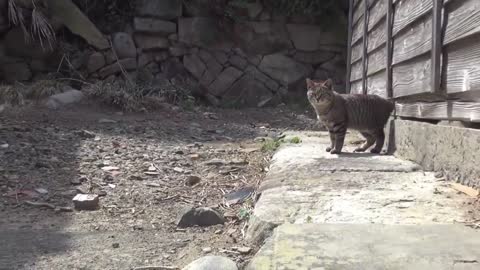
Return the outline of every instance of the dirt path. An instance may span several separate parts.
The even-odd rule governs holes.
[[[265,172],[270,156],[269,152],[261,151],[262,144],[253,139],[260,137],[276,137],[284,130],[312,129],[314,123],[312,115],[297,114],[287,109],[236,111],[197,109],[191,112],[172,108],[146,115],[126,115],[88,105],[55,112],[39,109],[28,109],[0,116],[0,240],[0,265],[0,269],[130,269],[144,265],[182,266],[206,253],[219,254],[233,258],[241,266],[257,251],[254,246],[250,252],[241,252],[235,249],[243,246],[246,221],[251,209],[251,200],[235,205],[227,205],[223,195],[247,187],[257,187]],[[221,212],[228,222],[214,227],[178,229],[176,224],[179,213],[187,206],[208,206]],[[100,194],[100,209],[96,211],[57,212],[52,209],[27,205],[26,201],[43,202],[56,206],[72,207],[72,198],[79,192]],[[185,182],[191,175],[200,177],[200,183],[189,187]]]

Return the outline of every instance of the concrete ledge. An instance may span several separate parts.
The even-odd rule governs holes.
[[[456,181],[468,186],[476,188],[480,188],[480,130],[451,126],[443,126],[420,122],[403,120],[394,120],[395,140],[395,155],[404,159],[410,160],[421,165],[425,170],[438,171],[443,171],[448,180]]]
[[[345,270],[354,269],[399,269],[422,270],[467,270],[480,269],[480,232],[460,225],[422,225],[418,226],[371,224],[306,224],[298,225],[286,224],[277,228],[272,236],[261,249],[246,268],[248,270],[303,269]]]

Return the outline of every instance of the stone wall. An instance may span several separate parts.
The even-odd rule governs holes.
[[[346,48],[346,28],[340,23],[321,24],[319,19],[306,16],[287,16],[276,15],[258,1],[238,8],[234,11],[242,15],[242,19],[225,25],[202,1],[188,1],[189,5],[177,0],[137,0],[136,14],[130,26],[123,32],[114,33],[110,36],[114,49],[102,51],[95,50],[79,53],[71,62],[86,78],[93,79],[112,80],[120,76],[122,71],[116,60],[133,79],[141,71],[153,77],[162,79],[182,74],[194,78],[199,93],[207,98],[211,103],[226,106],[265,106],[278,104],[290,93],[297,91],[304,91],[304,80],[307,76],[319,79],[333,78],[337,85],[337,91],[342,92],[344,87]],[[31,80],[36,74],[51,71],[57,67],[61,57],[54,52],[43,52],[38,45],[22,43],[20,28],[10,29],[6,20],[6,13],[0,15],[0,60],[4,54],[0,77],[10,82]],[[0,0],[0,5],[7,1]],[[0,13],[5,10],[2,6]]]

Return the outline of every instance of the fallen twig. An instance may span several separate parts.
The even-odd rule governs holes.
[[[66,212],[70,212],[74,210],[70,207],[59,207],[49,203],[36,202],[30,201],[25,201],[24,203],[31,206],[38,207],[44,207],[49,208],[56,211]]]

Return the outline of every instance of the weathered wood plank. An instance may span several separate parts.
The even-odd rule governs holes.
[[[362,22],[361,21],[360,18],[363,16],[364,12],[364,4],[365,4],[364,0],[360,0],[360,2],[355,6],[353,16],[353,25],[355,25]]]
[[[430,51],[432,47],[432,18],[431,14],[422,18],[422,19],[407,27],[410,30],[400,32],[393,40],[393,64],[397,64],[404,61],[411,59],[422,54],[426,53]]]
[[[352,48],[351,53],[352,51],[352,58],[351,63],[353,63],[361,59],[362,58],[363,50],[363,43],[360,42],[360,43],[355,44]]]
[[[368,48],[368,52],[370,52],[376,49],[382,45],[386,42],[386,20],[387,19],[383,18],[380,23],[375,26],[369,33],[367,38]]]
[[[352,63],[352,68],[351,72],[350,81],[354,81],[357,80],[362,79],[363,75],[362,71],[363,69],[362,65],[362,61],[358,61],[353,64]]]
[[[422,119],[445,120],[452,120],[474,122],[480,122],[480,103],[474,102],[444,101],[446,102],[441,102],[427,103],[423,102],[413,103],[404,103],[396,102],[396,116],[419,118]]]
[[[432,19],[432,24],[433,28],[432,33],[432,40],[431,63],[432,67],[431,76],[431,92],[440,93],[442,92],[441,85],[441,70],[442,62],[441,64],[442,42],[442,16],[443,0],[433,0]]]
[[[358,81],[351,82],[351,88],[350,93],[353,94],[362,94],[363,92],[362,80],[358,80]]]
[[[367,93],[369,94],[373,94],[378,95],[382,97],[387,97],[386,84],[386,71],[384,68],[384,70],[367,78]]]
[[[374,2],[373,5],[370,10],[369,15],[368,30],[370,30],[374,28],[380,21],[386,17],[386,1],[384,0],[381,0]]]
[[[352,56],[352,40],[353,20],[353,14],[354,0],[349,0],[349,7],[348,22],[348,26],[347,55],[347,70],[345,76],[345,88],[347,93],[349,93],[350,89],[350,81],[349,77],[351,73],[351,66],[352,60],[351,62]]]
[[[352,43],[353,45],[357,43],[363,36],[363,23],[358,23],[354,25],[352,35]],[[363,20],[363,15],[362,18]]]
[[[367,75],[370,75],[375,73],[386,68],[386,57],[385,44],[379,48],[368,54],[367,67],[368,67],[367,71]]]
[[[446,11],[446,27],[445,31],[444,44],[449,44],[455,42],[455,41],[475,34],[480,33],[480,0],[464,0],[462,1],[454,1],[447,6]]]
[[[480,91],[480,36],[474,36],[469,38],[459,41],[444,48],[445,61],[445,66],[443,69],[443,79],[446,92],[450,94],[455,93],[474,90]]]
[[[412,95],[421,93],[430,92],[431,87],[431,64],[430,55],[425,55],[408,62],[405,62],[392,68],[392,84],[393,96],[394,98]]]
[[[415,21],[420,17],[426,14],[432,10],[433,6],[433,0],[398,0],[395,6],[394,13],[393,35],[395,35],[407,26]]]
[[[391,0],[387,0],[387,6],[386,29],[386,59],[387,63],[386,64],[387,68],[386,73],[387,71],[386,78],[386,86],[388,97],[393,97],[392,86],[392,68],[393,46],[392,36],[393,20],[393,1]]]
[[[363,93],[366,94],[367,82],[366,83],[367,63],[368,56],[367,45],[368,25],[369,10],[367,4],[365,4],[364,8],[363,37],[363,49],[362,66],[362,70],[363,78],[362,76],[363,86]]]

